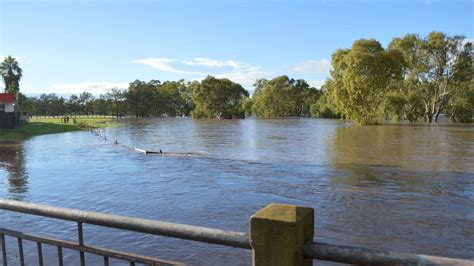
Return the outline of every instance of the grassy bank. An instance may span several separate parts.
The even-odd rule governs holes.
[[[59,133],[83,130],[90,128],[100,128],[118,126],[120,125],[113,117],[78,117],[75,124],[72,118],[70,118],[69,123],[63,123],[62,118],[51,118],[53,117],[43,118],[33,117],[27,125],[14,129],[0,129],[0,141],[15,141],[27,139],[31,137],[39,135]]]
[[[63,117],[34,117],[30,119],[30,122],[35,123],[47,123],[54,124],[67,125],[78,126],[82,128],[90,128],[88,127],[97,128],[112,127],[120,125],[115,118],[110,116],[104,117],[97,117],[77,116],[75,124],[72,116],[71,118],[70,116],[69,123],[65,124],[63,122]]]

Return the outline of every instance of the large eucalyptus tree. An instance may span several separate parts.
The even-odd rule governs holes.
[[[408,34],[401,38],[395,38],[389,45],[389,50],[397,50],[402,52],[406,63],[405,74],[405,81],[407,92],[418,97],[423,106],[426,122],[437,122],[439,114],[444,111],[449,102],[452,98],[468,89],[473,75],[471,67],[473,58],[472,42],[466,40],[464,36],[448,36],[441,32],[431,32],[427,37],[423,37],[413,34]]]

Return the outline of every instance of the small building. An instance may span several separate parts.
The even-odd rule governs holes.
[[[11,129],[16,127],[20,125],[20,116],[21,112],[16,101],[14,96],[10,93],[0,93],[0,129],[4,128]]]

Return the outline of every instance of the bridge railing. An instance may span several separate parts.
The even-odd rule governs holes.
[[[87,211],[49,206],[12,200],[0,199],[0,209],[16,212],[76,222],[78,233],[78,241],[74,242],[20,232],[0,227],[0,241],[3,265],[7,266],[8,259],[7,255],[6,236],[17,238],[19,264],[24,265],[23,240],[36,242],[39,265],[43,265],[42,245],[49,245],[57,247],[58,264],[63,265],[63,249],[70,249],[78,251],[81,265],[86,265],[84,253],[89,253],[104,257],[104,265],[108,265],[111,258],[127,261],[132,265],[139,263],[147,265],[178,265],[182,263],[88,245],[86,245],[83,236],[83,224],[88,224],[189,240],[252,250],[253,265],[312,265],[313,259],[333,261],[352,264],[371,265],[474,265],[474,261],[459,259],[425,255],[400,253],[313,242],[314,224],[314,209],[289,205],[271,204],[252,216],[250,222],[250,233],[236,232],[198,226],[173,223]]]

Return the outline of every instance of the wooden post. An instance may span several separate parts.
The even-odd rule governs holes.
[[[303,265],[305,266],[312,265],[312,258],[304,258],[303,251],[305,242],[313,240],[314,228],[314,209],[300,206],[277,204],[271,204],[259,211],[250,218],[251,246],[252,246],[253,264],[255,266],[271,265],[278,266],[298,266]]]

